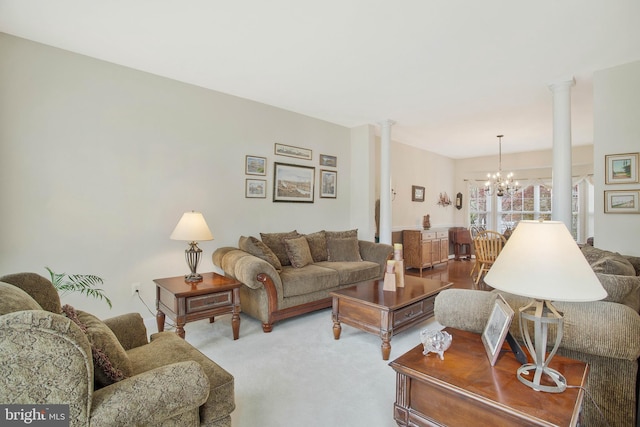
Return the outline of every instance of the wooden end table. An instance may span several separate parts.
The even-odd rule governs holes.
[[[396,372],[396,401],[394,407],[394,418],[399,426],[544,426],[577,426],[584,392],[579,388],[567,388],[563,393],[548,393],[536,391],[517,380],[516,370],[521,366],[506,344],[495,365],[491,367],[479,334],[447,328],[453,338],[451,346],[444,354],[444,361],[435,354],[424,356],[422,343],[389,364]],[[561,372],[565,377],[569,386],[585,386],[589,368],[586,363],[556,355],[550,363],[551,367]]]
[[[234,279],[214,273],[202,273],[203,280],[195,283],[185,282],[185,276],[179,276],[154,280],[156,287],[156,306],[157,310],[156,319],[159,333],[164,331],[165,315],[169,317],[176,322],[176,332],[181,338],[185,337],[184,325],[189,322],[208,318],[212,323],[217,315],[232,314],[232,327],[234,340],[239,339],[240,315],[241,310],[240,305],[239,289],[242,284]]]
[[[407,275],[405,275],[405,286],[397,288],[395,292],[383,290],[383,280],[368,282],[329,293],[333,298],[333,309],[332,314],[334,338],[339,340],[341,332],[341,322],[369,333],[379,335],[382,340],[381,350],[383,360],[389,360],[391,349],[390,341],[392,336],[432,316],[434,312],[434,300],[439,292],[452,286],[453,283]]]

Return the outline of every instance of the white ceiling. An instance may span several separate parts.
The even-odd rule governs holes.
[[[503,153],[546,149],[552,147],[552,97],[548,84],[574,77],[577,85],[572,89],[572,132],[574,145],[593,144],[592,72],[640,59],[640,1],[634,0],[541,0],[524,2],[517,0],[319,0],[171,0],[0,0],[0,31],[122,65],[286,109],[349,127],[391,119],[397,123],[392,127],[392,139],[454,158],[495,155],[498,149],[497,134],[503,133]]]

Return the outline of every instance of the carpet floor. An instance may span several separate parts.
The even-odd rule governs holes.
[[[340,339],[334,341],[330,308],[276,323],[271,333],[263,334],[260,322],[241,314],[240,339],[233,341],[230,315],[222,316],[212,324],[207,320],[190,323],[185,326],[186,340],[234,376],[236,409],[232,414],[233,427],[313,427],[336,426],[361,427],[396,427],[393,417],[393,405],[395,401],[395,373],[388,363],[420,343],[420,332],[424,329],[442,329],[440,325],[431,318],[393,337],[390,361],[381,360],[380,337],[343,325]]]

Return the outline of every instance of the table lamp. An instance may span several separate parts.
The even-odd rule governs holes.
[[[185,276],[185,282],[197,282],[202,281],[202,276],[196,272],[200,259],[202,251],[197,245],[197,241],[202,241],[213,240],[213,237],[202,214],[203,213],[193,211],[184,213],[170,236],[171,240],[181,240],[190,242],[189,247],[185,251],[185,259],[190,269],[191,273]]]
[[[596,301],[605,298],[607,294],[584,256],[563,222],[555,221],[520,221],[484,279],[493,288],[513,294],[533,298],[529,304],[519,309],[521,335],[534,363],[523,364],[517,371],[517,378],[526,385],[538,391],[557,393],[563,392],[567,386],[565,377],[556,370],[549,368],[549,362],[558,350],[563,334],[563,315],[553,306],[552,301],[576,302]],[[547,356],[547,341],[551,325],[555,325],[555,341],[554,346]],[[528,322],[533,322],[534,340],[531,339]],[[540,383],[545,378],[545,384]]]

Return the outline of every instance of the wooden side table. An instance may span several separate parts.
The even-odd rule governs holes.
[[[479,334],[447,328],[453,339],[451,347],[444,354],[444,361],[434,354],[424,356],[421,344],[390,363],[397,374],[396,401],[394,407],[394,418],[399,426],[543,426],[577,426],[584,393],[581,388],[568,388],[562,393],[552,393],[538,392],[523,384],[517,379],[516,372],[521,365],[510,351],[501,353],[495,366],[491,367]],[[555,355],[550,365],[564,375],[569,386],[585,386],[589,366],[583,362]]]
[[[155,279],[156,289],[156,304],[157,312],[156,316],[158,332],[164,331],[165,315],[169,317],[176,322],[176,332],[181,338],[185,337],[184,325],[189,322],[208,318],[213,323],[215,316],[226,314],[232,314],[232,327],[234,340],[239,339],[240,315],[241,310],[240,305],[239,289],[242,284],[234,279],[214,273],[202,273],[203,280],[195,283],[188,283],[183,276],[159,279]]]

